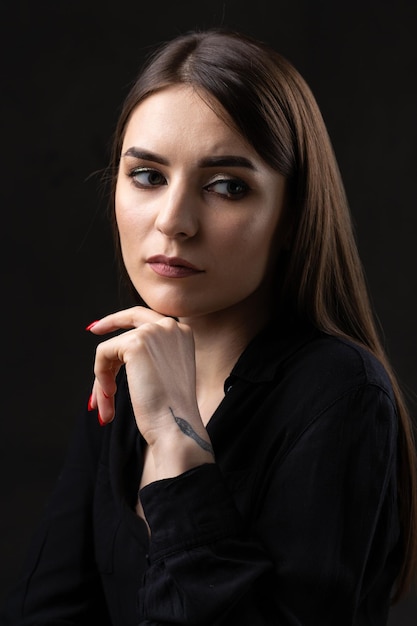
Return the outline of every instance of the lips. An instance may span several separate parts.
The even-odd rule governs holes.
[[[156,255],[147,259],[147,263],[155,273],[161,276],[171,278],[182,278],[199,274],[203,272],[203,271],[188,261],[179,257],[168,257],[164,255]]]

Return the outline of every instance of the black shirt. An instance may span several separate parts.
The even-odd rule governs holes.
[[[78,421],[67,458],[24,567],[22,578],[2,615],[1,625],[84,625],[98,622],[101,626],[149,626],[158,624],[262,626],[382,626],[386,625],[391,592],[401,559],[397,498],[397,417],[392,390],[386,373],[374,357],[356,344],[309,329],[294,331],[269,326],[254,339],[241,356],[225,383],[225,397],[207,424],[217,463],[203,465],[174,478],[153,482],[141,490],[141,500],[151,531],[151,541],[145,523],[134,513],[142,464],[142,442],[132,411],[124,372],[119,377],[115,421],[101,429],[93,413],[85,412]]]

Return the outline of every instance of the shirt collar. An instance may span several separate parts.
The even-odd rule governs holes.
[[[235,377],[254,383],[267,382],[273,379],[280,365],[316,335],[318,331],[311,325],[291,322],[286,319],[274,319],[253,338],[241,355],[233,368],[225,386],[229,386]]]

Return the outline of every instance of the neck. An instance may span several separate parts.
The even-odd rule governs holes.
[[[261,308],[256,311],[246,310],[240,306],[238,311],[227,311],[190,319],[182,317],[180,321],[189,325],[193,331],[195,345],[197,397],[200,405],[204,404],[214,393],[223,394],[223,388],[224,382],[241,354],[251,340],[264,326],[270,318],[270,313],[266,308],[263,314]]]

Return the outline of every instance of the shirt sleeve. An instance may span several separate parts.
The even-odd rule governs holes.
[[[243,523],[225,486],[220,472],[216,464],[208,464],[192,470],[175,479],[168,479],[150,484],[141,490],[141,499],[151,531],[151,566],[146,575],[145,583],[141,591],[139,605],[143,607],[143,617],[151,617],[153,623],[209,623],[237,600],[243,589],[247,588],[270,567],[269,559],[258,544],[245,535]]]
[[[386,624],[387,600],[398,563],[390,564],[399,533],[396,500],[396,413],[390,398],[378,386],[366,385],[345,394],[308,421],[303,432],[271,460],[267,469],[260,458],[263,474],[260,478],[256,519],[250,525],[243,523],[217,465],[201,466],[179,477],[150,484],[141,491],[141,499],[151,531],[151,562],[139,595],[140,625],[167,624],[216,624],[303,626],[349,626],[358,623],[359,614],[375,624]],[[379,592],[381,602],[373,606]]]
[[[92,519],[91,515],[96,467],[100,438],[99,426],[90,414],[81,412],[78,419],[65,463],[34,534],[19,578],[9,595],[0,615],[0,626],[32,626],[37,625],[72,626],[99,622],[102,626],[110,626],[110,620],[95,564]]]

